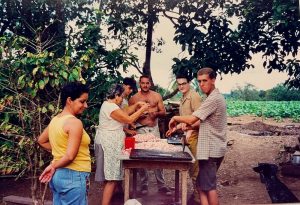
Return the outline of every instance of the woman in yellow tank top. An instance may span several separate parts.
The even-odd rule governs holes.
[[[91,171],[91,159],[89,150],[90,138],[84,129],[81,121],[76,116],[80,115],[87,108],[88,90],[87,86],[76,82],[68,84],[62,88],[61,94],[62,112],[53,118],[48,126],[38,138],[38,143],[45,149],[51,151],[53,156],[53,160],[49,166],[48,165],[39,178],[42,183],[49,182],[49,184],[53,194],[53,204],[56,205],[64,204],[81,205],[87,204],[87,186],[89,182],[89,175]]]

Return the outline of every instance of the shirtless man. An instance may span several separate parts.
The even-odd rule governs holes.
[[[129,100],[129,105],[132,105],[139,101],[143,101],[149,103],[150,105],[149,111],[142,116],[137,120],[137,126],[142,125],[146,125],[146,126],[137,130],[139,134],[152,132],[155,136],[160,137],[160,134],[158,124],[158,118],[165,116],[165,112],[166,113],[162,98],[160,94],[151,90],[150,89],[151,84],[148,76],[142,75],[139,80],[140,91],[133,96]],[[165,181],[163,175],[163,169],[154,170],[156,179],[157,179],[158,191],[167,195],[171,195],[172,194],[169,188],[165,185]],[[148,194],[148,172],[144,169],[139,169],[139,173],[141,181],[141,194]]]

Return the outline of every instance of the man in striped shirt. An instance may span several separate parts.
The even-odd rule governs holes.
[[[196,159],[199,161],[199,173],[197,179],[197,185],[200,195],[201,205],[218,205],[219,203],[216,187],[216,179],[217,171],[224,157],[226,150],[226,138],[227,124],[226,105],[224,97],[215,86],[215,82],[217,74],[212,68],[203,68],[198,71],[197,76],[198,82],[201,89],[207,96],[198,109],[190,115],[184,116],[176,116],[172,117],[169,123],[169,129],[168,134],[172,133],[172,132],[178,123],[185,123],[188,125],[192,125],[196,122],[200,120]],[[190,129],[187,126],[186,129]]]

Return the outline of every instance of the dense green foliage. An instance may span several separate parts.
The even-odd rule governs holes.
[[[105,49],[101,42],[101,34],[99,26],[95,24],[97,12],[90,16],[89,21],[85,21],[86,25],[82,25],[82,29],[75,31],[69,33],[64,55],[59,57],[55,53],[43,48],[42,33],[35,33],[35,39],[31,39],[7,32],[0,39],[0,62],[1,68],[0,72],[1,108],[1,133],[12,138],[7,140],[20,141],[14,135],[18,135],[22,138],[29,139],[35,141],[36,138],[52,116],[59,111],[58,92],[61,86],[69,81],[81,81],[89,84],[92,91],[90,97],[91,101],[90,105],[99,107],[101,102],[104,98],[107,87],[112,83],[120,79],[120,74],[116,68],[124,61],[122,49],[109,51]],[[85,121],[90,120],[95,120],[90,123],[86,123],[87,126],[95,124],[96,114],[90,111]],[[28,45],[31,47],[32,52],[25,49]],[[33,153],[34,149],[27,149]]]
[[[113,0],[104,4],[103,8],[110,17],[109,25],[109,29],[114,31],[115,37],[121,40],[122,45],[144,46],[146,49],[146,57],[142,72],[151,75],[150,64],[149,60],[151,56],[150,49],[155,50],[155,46],[152,41],[152,34],[155,24],[159,22],[159,16],[167,18],[174,24],[175,31],[174,36],[174,41],[181,45],[182,51],[187,51],[189,57],[179,58],[175,57],[172,69],[174,74],[183,73],[194,76],[200,67],[210,66],[220,73],[240,73],[246,69],[254,68],[250,61],[253,55],[258,53],[262,54],[264,62],[262,66],[270,73],[274,70],[284,71],[288,73],[290,77],[287,82],[291,86],[300,87],[299,79],[300,65],[300,61],[297,57],[300,44],[299,39],[300,22],[298,8],[298,1],[269,0],[247,0],[240,2],[236,2],[231,0],[215,1],[183,0],[149,0],[145,1]],[[158,46],[164,41],[158,41]],[[140,71],[140,66],[134,66]]]
[[[280,84],[275,87],[271,89],[266,91],[265,95],[265,99],[267,100],[280,101],[300,101],[300,94],[299,89],[293,89],[295,88],[288,89],[287,86],[285,86],[281,84]]]
[[[53,116],[60,111],[59,100],[59,90],[66,82],[75,81],[80,81],[89,85],[91,89],[89,103],[90,108],[82,118],[86,128],[92,138],[94,131],[91,127],[97,123],[100,104],[104,100],[107,89],[113,82],[118,82],[122,76],[118,70],[121,65],[126,70],[128,66],[123,62],[135,60],[135,56],[130,55],[125,47],[112,49],[106,48],[104,37],[98,22],[101,19],[104,25],[106,20],[102,18],[102,13],[83,2],[74,4],[70,2],[60,1],[63,15],[72,15],[64,18],[64,27],[52,27],[53,23],[60,21],[55,10],[59,5],[53,6],[52,2],[44,1],[1,1],[0,5],[4,12],[0,19],[1,32],[0,41],[0,155],[1,164],[0,174],[19,174],[30,173],[33,181],[32,194],[34,202],[40,198],[41,191],[37,191],[37,176],[44,165],[49,159],[36,143],[37,138]],[[11,18],[10,7],[12,2],[16,3],[23,12],[25,7],[30,19],[16,14]],[[74,19],[73,25],[69,25],[67,21]],[[64,41],[59,34],[62,28]],[[38,8],[44,8],[43,12],[39,14]],[[77,16],[72,16],[73,11]],[[12,21],[6,24],[8,20]]]
[[[254,86],[250,84],[248,84],[243,87],[238,86],[237,88],[231,91],[229,96],[227,96],[227,98],[231,98],[241,100],[249,101],[262,100],[262,96],[260,95],[260,91],[256,90]]]
[[[59,88],[68,81],[80,81],[90,85],[89,108],[82,118],[89,134],[94,135],[93,125],[97,124],[99,108],[105,97],[107,89],[112,83],[121,81],[120,69],[126,72],[130,66],[140,69],[138,58],[130,51],[141,46],[146,48],[146,61],[142,73],[151,74],[150,65],[151,50],[159,51],[158,47],[164,43],[160,38],[155,45],[152,41],[152,32],[161,15],[169,19],[175,26],[174,41],[182,46],[182,51],[188,50],[189,57],[182,59],[174,58],[173,73],[186,72],[192,76],[201,66],[211,66],[221,73],[239,73],[253,66],[248,63],[252,54],[262,52],[265,61],[264,66],[270,73],[273,69],[289,72],[291,86],[300,87],[298,50],[299,46],[299,15],[295,6],[296,1],[270,0],[245,0],[240,4],[236,4],[230,0],[220,1],[174,0],[158,0],[138,1],[125,0],[101,1],[100,10],[94,8],[94,0],[65,1],[31,0],[0,0],[0,161],[0,174],[6,174],[31,172],[34,180],[48,158],[42,157],[41,150],[34,142],[52,117],[60,111],[59,102]],[[232,96],[238,99],[255,100],[254,96],[274,100],[295,100],[294,95],[289,95],[285,88],[279,87],[270,92],[257,92],[250,86],[244,94],[238,90]],[[235,29],[231,23],[232,18],[238,18],[239,24]],[[32,188],[33,196],[36,189],[35,184]],[[291,116],[285,113],[282,117]],[[158,90],[165,93],[163,89]],[[298,114],[292,117],[297,118]]]
[[[40,0],[36,1],[28,0],[19,1],[15,0],[0,0],[0,36],[3,36],[6,32],[11,32],[17,35],[25,37],[30,40],[34,40],[36,33],[32,30],[38,30],[42,33],[41,38],[41,42],[46,42],[51,39],[55,39],[55,44],[52,43],[48,44],[44,44],[48,51],[54,51],[55,55],[61,56],[64,55],[66,42],[68,39],[67,33],[65,31],[68,27],[67,22],[72,21],[78,18],[83,20],[88,19],[91,12],[90,8],[86,6],[94,2],[94,0],[84,0],[86,1],[79,0],[75,2],[67,0],[42,1]],[[34,52],[34,48],[29,45],[24,45],[28,51]]]
[[[245,101],[231,100],[227,100],[227,112],[229,116],[251,115],[268,118],[275,118],[276,120],[280,120],[283,118],[291,118],[296,122],[300,122],[300,102],[298,101]]]
[[[160,16],[163,16],[166,11],[172,11],[176,7],[177,3],[183,0],[138,0],[134,1],[128,0],[112,0],[106,2],[101,6],[106,15],[109,16],[108,23],[108,30],[113,32],[112,38],[120,42],[120,45],[132,48],[136,50],[145,50],[145,58],[141,65],[139,63],[131,64],[140,74],[144,74],[149,76],[152,83],[154,84],[154,79],[152,79],[151,64],[151,56],[153,51],[160,52],[160,46],[164,44],[163,38],[153,39],[153,34],[155,29],[155,25],[160,22],[159,21]]]
[[[290,88],[282,84],[279,84],[273,88],[265,91],[261,90],[257,90],[253,85],[249,84],[248,84],[243,87],[239,86],[235,89],[232,90],[229,95],[226,95],[226,98],[238,100],[249,101],[266,101],[264,100],[273,101],[300,101],[300,93],[298,89]]]
[[[182,51],[187,50],[190,56],[182,59],[174,58],[173,70],[174,74],[184,72],[194,76],[199,68],[209,66],[221,73],[239,73],[254,66],[250,62],[253,54],[261,53],[263,56],[263,66],[270,73],[274,70],[283,71],[287,72],[290,77],[287,82],[291,86],[298,88],[300,87],[300,62],[299,58],[300,34],[299,1],[273,0],[252,0],[234,1],[230,0],[218,1],[208,1],[189,0],[178,3],[178,16],[172,18],[176,29],[174,40],[182,46]]]

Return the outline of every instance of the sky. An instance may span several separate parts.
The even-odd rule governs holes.
[[[158,53],[152,52],[151,65],[151,70],[153,79],[155,84],[158,84],[164,88],[169,88],[173,79],[174,82],[174,76],[172,76],[171,67],[174,64],[172,58],[177,57],[179,59],[186,55],[184,53],[180,53],[181,50],[179,45],[176,45],[174,41],[172,40],[174,32],[173,25],[166,19],[161,19],[159,25],[158,23],[154,29],[153,40],[161,37],[165,40],[165,44],[161,47],[162,53]],[[219,76],[216,82],[216,87],[223,93],[230,93],[230,91],[238,86],[242,87],[248,83],[254,85],[257,90],[267,90],[272,88],[276,86],[277,84],[285,82],[288,78],[287,74],[282,72],[280,73],[274,69],[271,74],[267,74],[267,70],[263,69],[262,60],[260,55],[254,55],[251,62],[256,68],[244,71],[240,74],[232,74],[222,75],[222,81]],[[141,60],[141,65],[143,64],[145,57],[145,50],[140,50],[137,54]],[[133,74],[139,76],[139,74],[131,70],[124,76],[129,76]]]

